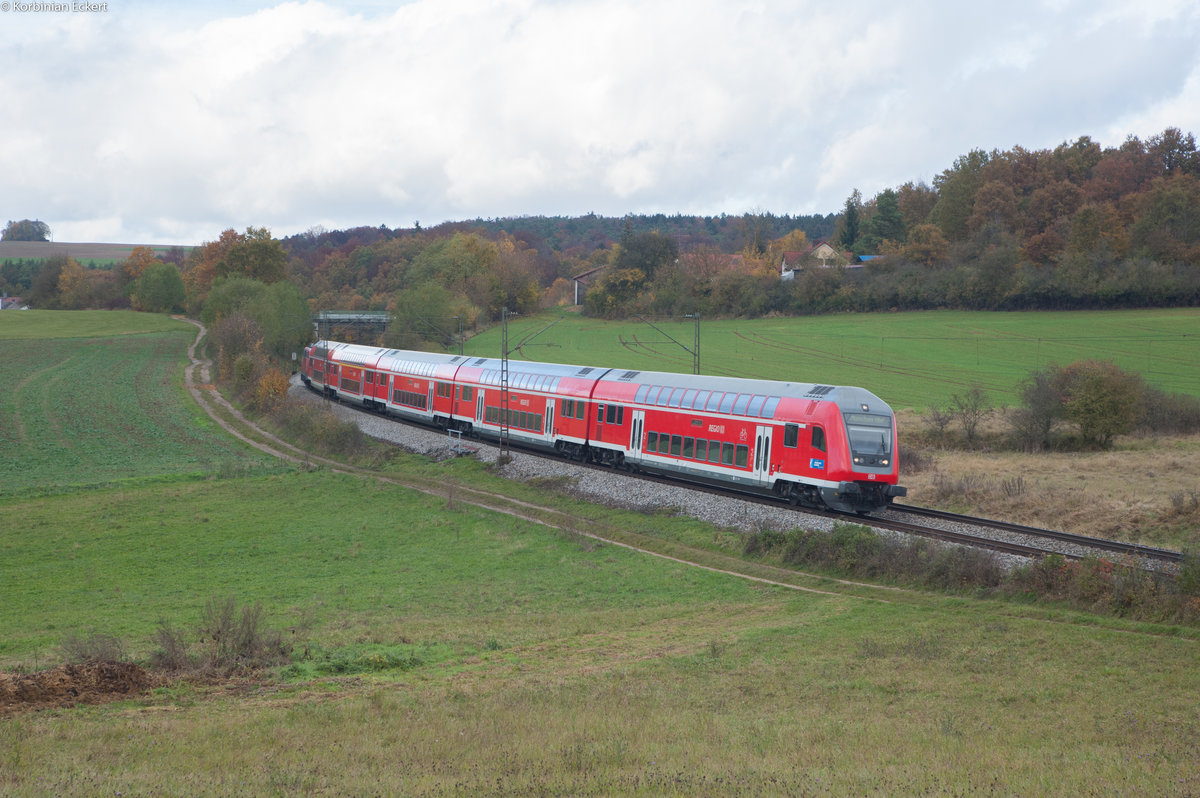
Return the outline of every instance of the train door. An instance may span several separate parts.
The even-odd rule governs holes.
[[[769,485],[772,472],[771,457],[772,427],[759,425],[757,429],[755,442],[754,471],[755,480],[762,485]]]
[[[641,410],[633,410],[632,414],[631,435],[628,449],[629,453],[629,458],[639,461],[642,459],[643,444],[644,435],[643,434],[645,411]]]
[[[545,401],[545,419],[543,432],[549,435],[553,435],[554,425],[554,418],[556,403],[552,398]]]
[[[477,427],[482,425],[484,420],[484,400],[485,392],[483,388],[477,389],[476,398],[475,423]]]

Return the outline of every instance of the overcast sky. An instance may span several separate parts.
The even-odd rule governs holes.
[[[866,198],[909,181],[930,181],[970,149],[1049,148],[1084,135],[1113,147],[1132,134],[1145,140],[1170,126],[1200,135],[1200,4],[1196,0],[878,1],[441,0],[273,3],[236,0],[173,4],[118,0],[92,11],[4,0],[0,14],[0,221],[35,217],[49,223],[55,240],[200,244],[230,227],[267,226],[279,237],[311,229],[385,224],[392,228],[479,217],[648,213],[836,213],[856,187]]]

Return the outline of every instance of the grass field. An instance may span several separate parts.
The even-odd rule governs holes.
[[[928,408],[979,383],[999,406],[1017,404],[1016,384],[1034,370],[1084,359],[1112,360],[1162,390],[1200,396],[1200,308],[1103,312],[1009,313],[930,312],[742,320],[702,320],[700,324],[701,373],[862,386],[876,393],[895,408]],[[603,322],[571,314],[547,314],[510,321],[509,342],[513,358],[691,373],[695,325],[691,320]],[[501,330],[493,329],[467,340],[466,354],[496,357],[501,353]]]
[[[845,585],[799,576],[797,583],[823,592],[795,592],[698,570],[426,496],[345,476],[307,473],[74,494],[53,502],[5,500],[4,517],[19,520],[4,533],[4,660],[25,662],[66,631],[93,629],[123,637],[136,657],[147,654],[152,627],[162,618],[186,629],[210,594],[263,602],[271,622],[295,633],[300,677],[340,661],[342,676],[217,688],[174,686],[133,702],[13,717],[0,724],[0,783],[8,794],[108,792],[194,794],[317,792],[435,794],[759,794],[934,793],[1187,795],[1200,785],[1197,636],[1178,630],[1001,604]],[[712,535],[691,523],[674,535]]]
[[[0,394],[0,496],[20,494],[31,489],[51,490],[167,475],[204,474],[266,466],[269,461],[228,438],[191,402],[182,400],[181,358],[196,332],[193,326],[161,316],[123,312],[51,312],[27,311],[0,313],[0,342],[6,354],[0,360],[0,384],[7,386]]]
[[[0,667],[52,665],[64,635],[93,631],[118,636],[138,660],[149,655],[160,620],[191,630],[210,597],[258,603],[294,645],[296,662],[267,676],[209,684],[172,683],[131,701],[0,717],[0,794],[92,794],[720,795],[971,794],[1195,795],[1200,792],[1200,636],[1194,631],[1027,605],[850,584],[779,569],[771,575],[800,589],[762,584],[657,558],[454,501],[378,482],[320,471],[232,469],[222,479],[194,479],[195,463],[215,458],[216,432],[200,426],[179,383],[185,334],[136,328],[144,318],[114,313],[124,321],[71,316],[57,339],[24,349],[0,318],[0,339],[24,361],[19,380],[54,364],[86,380],[85,362],[104,374],[131,358],[157,387],[108,405],[108,416],[72,428],[72,447],[88,453],[92,434],[111,442],[111,429],[153,428],[144,418],[173,403],[202,435],[177,434],[165,460],[147,445],[126,450],[126,469],[144,477],[106,486],[109,477],[78,477],[94,488],[43,496],[67,473],[45,460],[6,461],[4,479],[23,469],[27,486],[0,499]],[[727,546],[731,534],[689,520],[579,507],[580,513],[707,556]],[[29,427],[86,411],[73,404],[96,394],[63,391],[61,408],[27,385],[13,415]],[[500,486],[478,463],[413,463],[420,471]],[[94,349],[142,339],[167,341],[109,359]],[[83,469],[105,469],[97,457],[80,455]]]

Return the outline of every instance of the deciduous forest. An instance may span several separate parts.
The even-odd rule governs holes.
[[[458,317],[468,329],[495,321],[503,307],[524,314],[548,306],[580,303],[585,314],[613,318],[635,315],[755,316],[947,308],[991,310],[1193,306],[1200,302],[1200,157],[1192,134],[1170,128],[1144,141],[1132,136],[1119,146],[1106,148],[1086,136],[1045,150],[970,151],[934,178],[932,185],[910,182],[865,199],[856,188],[836,215],[788,216],[761,210],[722,216],[645,215],[476,219],[414,228],[364,227],[333,231],[316,228],[277,240],[265,227],[223,231],[217,239],[186,251],[139,248],[125,261],[88,269],[67,256],[0,264],[0,288],[41,308],[124,307],[201,313],[221,282],[236,278],[266,286],[285,282],[287,303],[294,308],[392,311],[398,317],[392,334],[400,345],[436,344],[436,337],[417,318]],[[9,222],[9,232],[48,233],[45,222]],[[176,281],[162,267],[179,272]]]

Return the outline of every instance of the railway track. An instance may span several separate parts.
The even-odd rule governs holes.
[[[913,506],[894,504],[881,514],[862,516],[804,507],[796,511],[833,519],[852,522],[941,541],[991,550],[999,553],[1037,559],[1053,554],[1076,560],[1115,554],[1138,561],[1143,568],[1172,575],[1182,561],[1182,554],[1177,551],[1105,539]],[[782,500],[711,485],[684,481],[692,489],[762,504],[777,505],[786,504]],[[674,478],[643,474],[638,477],[679,484]],[[926,523],[895,517],[904,515],[928,519]]]
[[[998,530],[1008,534],[1024,536],[1036,540],[1051,541],[1093,552],[1098,551],[1173,565],[1177,565],[1182,562],[1183,556],[1179,551],[1035,527],[903,504],[895,504],[889,509],[890,513],[915,516],[947,522],[953,524],[962,524]],[[1055,552],[1070,556],[1067,552]]]

